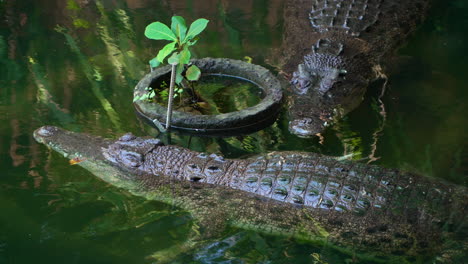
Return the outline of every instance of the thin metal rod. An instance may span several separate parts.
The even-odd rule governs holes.
[[[176,68],[177,64],[171,64],[172,66],[171,72],[170,89],[169,94],[167,111],[166,124],[166,130],[170,128],[171,124],[172,112],[173,103],[174,89],[176,73]]]

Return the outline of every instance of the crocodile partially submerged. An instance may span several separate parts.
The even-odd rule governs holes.
[[[466,188],[409,173],[347,161],[339,161],[332,157],[307,152],[274,152],[246,159],[226,159],[218,155],[195,152],[181,147],[163,144],[158,139],[137,137],[129,133],[116,140],[112,140],[64,130],[53,126],[44,126],[34,132],[35,139],[67,157],[81,160],[80,165],[105,181],[143,197],[174,204],[191,213],[201,227],[203,236],[215,236],[228,225],[274,234],[289,236],[302,240],[328,243],[357,252],[374,252],[376,259],[386,260],[390,257],[402,256],[413,260],[420,256],[427,256],[442,250],[445,239],[467,235],[467,222],[468,194]]]
[[[289,130],[296,135],[303,137],[309,137],[321,132],[326,125],[351,111],[360,104],[370,82],[384,76],[381,65],[384,60],[389,57],[423,18],[426,12],[429,0],[292,0],[286,2],[284,17],[285,22],[283,43],[280,54],[282,69],[286,74],[291,76],[291,86],[289,98]]]

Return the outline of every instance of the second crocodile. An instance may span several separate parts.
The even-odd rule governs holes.
[[[429,0],[291,0],[285,3],[284,19],[285,21],[283,42],[280,54],[275,56],[280,58],[283,72],[291,76],[291,87],[289,95],[289,130],[296,135],[303,137],[309,137],[321,132],[327,124],[356,108],[360,103],[371,81],[383,76],[381,63],[388,58],[416,27],[425,15]]]

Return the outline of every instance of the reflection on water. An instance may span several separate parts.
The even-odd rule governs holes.
[[[227,1],[85,0],[49,1],[9,0],[0,2],[0,66],[0,263],[136,263],[147,262],[146,256],[182,243],[191,227],[191,217],[171,206],[144,200],[107,185],[80,168],[68,165],[68,161],[34,142],[31,132],[41,125],[48,124],[107,137],[115,137],[126,131],[141,135],[159,135],[135,117],[131,101],[133,87],[148,69],[147,62],[163,44],[148,40],[143,36],[144,26],[155,20],[168,22],[173,14],[182,15],[190,21],[203,16],[211,21],[193,52],[196,57],[225,57],[241,59],[248,55],[256,63],[278,72],[277,51],[281,47],[284,1]],[[191,138],[174,134],[171,142],[196,150],[221,153],[230,158],[274,150],[298,150],[318,152],[409,170],[468,186],[467,172],[466,127],[467,76],[464,72],[468,65],[462,58],[468,43],[467,28],[468,5],[463,0],[437,1],[430,18],[400,53],[405,57],[394,67],[390,67],[389,83],[383,101],[387,115],[385,121],[379,113],[378,89],[369,92],[363,104],[338,124],[322,134],[322,138],[302,139],[289,134],[285,113],[273,126],[254,134],[229,138]],[[287,239],[236,230],[192,256],[180,256],[180,262],[273,263],[279,262],[312,263],[316,252],[327,263],[341,263],[354,260],[352,256],[340,253],[330,248],[298,243]]]

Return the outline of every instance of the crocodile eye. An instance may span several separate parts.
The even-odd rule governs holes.
[[[301,88],[304,89],[309,87],[310,85],[310,81],[308,80],[301,80],[300,83]]]
[[[134,152],[122,150],[122,152],[120,156],[120,160],[123,164],[124,166],[131,167],[137,167],[141,165],[143,160],[143,158],[141,154]]]
[[[299,79],[297,80],[296,81],[294,87],[297,94],[306,94],[309,89],[311,85],[311,82],[307,79]]]

